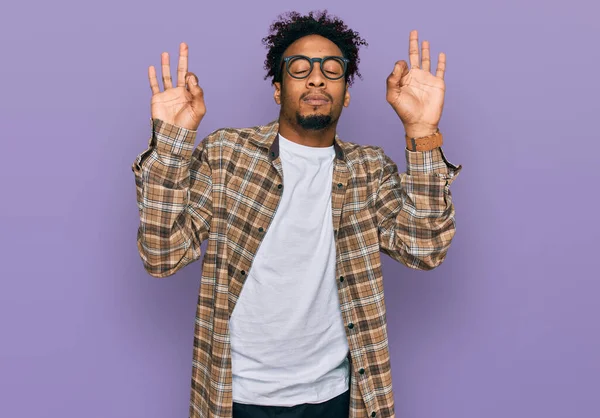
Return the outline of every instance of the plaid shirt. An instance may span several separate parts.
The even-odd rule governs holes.
[[[260,244],[273,219],[285,184],[278,144],[278,118],[266,125],[240,129],[226,128],[213,131],[194,148],[196,132],[156,120],[151,120],[152,133],[148,148],[136,158],[132,166],[135,177],[140,223],[137,235],[137,246],[146,271],[157,279],[169,276],[201,256],[201,242],[209,240],[203,262],[195,325],[190,407],[189,413],[192,418],[232,418],[232,374],[229,329],[229,320]],[[395,417],[389,353],[380,251],[413,269],[429,270],[439,266],[445,258],[455,232],[455,213],[449,186],[463,167],[448,162],[440,148],[424,152],[411,152],[405,148],[407,171],[399,174],[394,162],[378,146],[365,146],[343,141],[336,134],[334,142],[335,157],[331,191],[333,224],[336,252],[336,276],[341,311],[350,350],[351,376],[350,418],[379,417]]]

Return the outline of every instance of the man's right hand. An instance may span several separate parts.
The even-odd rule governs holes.
[[[151,115],[153,119],[159,119],[168,123],[192,130],[197,129],[206,112],[203,90],[198,84],[198,79],[195,74],[188,72],[188,47],[186,43],[180,43],[179,60],[177,71],[177,85],[173,87],[170,71],[169,56],[167,52],[162,53],[161,57],[162,73],[162,78],[165,90],[161,93],[154,66],[149,66],[148,75],[152,91],[151,106]]]

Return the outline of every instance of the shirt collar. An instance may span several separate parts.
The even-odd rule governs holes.
[[[279,119],[276,119],[265,125],[256,127],[254,132],[249,136],[249,141],[258,146],[263,148],[268,149],[270,159],[273,160],[279,156]],[[334,147],[336,158],[342,161],[345,161],[345,155],[346,143],[340,139],[336,131],[334,139]]]

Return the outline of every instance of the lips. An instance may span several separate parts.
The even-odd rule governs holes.
[[[329,100],[326,96],[322,95],[316,95],[312,94],[307,96],[302,100],[306,103],[312,105],[321,105],[329,103]]]

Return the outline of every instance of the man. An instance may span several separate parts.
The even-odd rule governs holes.
[[[274,99],[281,107],[279,118],[268,124],[244,129],[223,128],[211,133],[194,149],[196,131],[207,110],[197,77],[187,69],[188,47],[181,43],[176,86],[172,85],[168,54],[162,54],[162,77],[165,91],[160,91],[154,67],[150,66],[152,134],[148,149],[137,157],[132,167],[135,174],[140,221],[137,244],[145,269],[154,277],[167,277],[200,257],[200,244],[208,239],[198,300],[195,329],[190,417],[272,417],[350,418],[395,417],[387,336],[380,251],[413,269],[430,270],[442,264],[455,233],[455,213],[448,187],[462,168],[449,163],[442,152],[438,125],[443,108],[445,56],[440,53],[435,76],[430,71],[429,44],[424,40],[420,60],[417,30],[409,34],[410,69],[405,61],[398,61],[387,80],[387,100],[401,119],[407,136],[398,143],[406,147],[407,173],[399,173],[393,161],[378,146],[363,146],[341,140],[336,132],[339,116],[350,101],[349,86],[358,70],[358,47],[367,43],[326,11],[303,16],[292,11],[271,26],[271,35],[262,40],[269,49],[265,67],[273,78]]]

